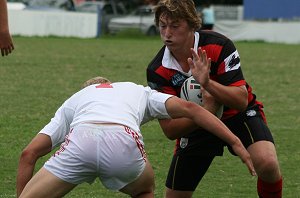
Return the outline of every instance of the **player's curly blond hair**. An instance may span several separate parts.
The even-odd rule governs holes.
[[[159,24],[160,18],[165,16],[173,20],[186,20],[189,26],[190,27],[194,29],[195,31],[201,28],[201,25],[202,21],[200,15],[197,11],[194,3],[193,0],[160,0],[157,5],[157,6],[154,7],[155,17],[155,23],[158,28]]]
[[[88,80],[82,84],[81,88],[84,88],[90,85],[94,84],[107,83],[111,83],[109,80],[103,77],[99,76],[92,78]]]

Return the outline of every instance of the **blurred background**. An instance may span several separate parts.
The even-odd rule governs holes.
[[[10,31],[13,35],[30,36],[56,36],[69,37],[90,38],[99,37],[105,34],[109,34],[113,35],[125,30],[132,29],[138,30],[142,33],[150,36],[157,35],[158,31],[154,23],[154,16],[152,10],[158,0],[8,0],[9,18]],[[286,2],[279,0],[268,1],[264,0],[194,0],[196,6],[203,21],[203,29],[212,29],[224,34],[235,41],[242,40],[260,40],[268,42],[293,43],[300,43],[300,37],[298,33],[300,30],[300,1],[296,0],[290,0]]]

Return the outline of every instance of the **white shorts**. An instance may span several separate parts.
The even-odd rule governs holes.
[[[142,136],[130,129],[130,128],[118,125],[106,125],[82,124],[72,129],[70,133],[66,136],[65,141],[61,146],[61,148],[45,163],[44,167],[53,174],[65,181],[74,184],[79,184],[85,182],[91,183],[98,177],[105,187],[112,190],[119,190],[139,177],[145,168],[146,154],[144,150],[144,145]]]

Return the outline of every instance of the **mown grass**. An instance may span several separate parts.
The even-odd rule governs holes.
[[[82,82],[97,75],[102,75],[114,81],[131,81],[146,85],[146,67],[161,45],[159,37],[150,37],[136,36],[132,37],[121,36],[117,37],[102,37],[98,39],[54,38],[38,38],[16,37],[14,39],[16,49],[10,56],[0,59],[0,165],[0,197],[14,197],[17,165],[19,156],[21,151],[44,125],[48,122],[62,102],[80,88]],[[273,44],[258,42],[238,42],[236,45],[240,53],[245,77],[253,87],[258,99],[264,101],[267,118],[275,139],[279,159],[284,179],[284,197],[289,198],[300,197],[300,182],[299,178],[300,150],[299,125],[300,127],[299,104],[300,91],[299,58],[300,45]],[[198,187],[194,197],[229,198],[256,198],[256,179],[250,176],[245,167],[238,158],[231,155],[225,150],[224,156],[216,158],[209,170]],[[142,127],[148,156],[154,168],[156,184],[156,197],[163,197],[164,191],[164,182],[173,150],[173,142],[166,139],[155,120]],[[84,184],[77,187],[65,197],[126,197],[125,195],[106,190],[97,179],[93,185]],[[37,165],[38,169],[50,155],[42,158]]]

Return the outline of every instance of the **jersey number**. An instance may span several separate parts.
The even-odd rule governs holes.
[[[113,86],[109,84],[100,84],[95,87],[97,88],[113,88]]]

